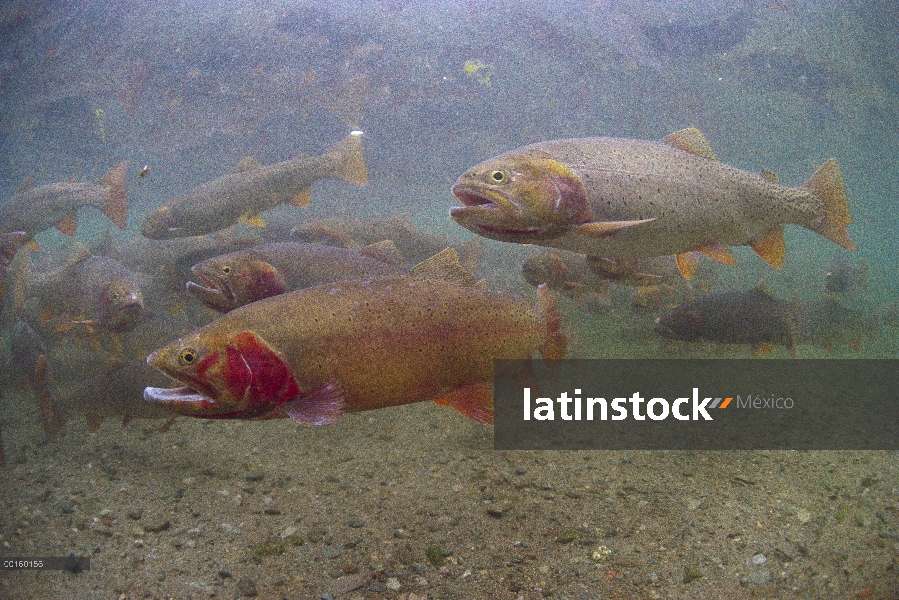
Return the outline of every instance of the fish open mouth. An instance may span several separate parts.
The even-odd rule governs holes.
[[[211,309],[227,312],[235,307],[236,297],[231,287],[227,282],[217,280],[198,269],[192,269],[193,274],[202,282],[202,285],[191,281],[186,282],[186,289]]]
[[[460,207],[452,207],[449,212],[452,218],[465,227],[484,237],[503,240],[516,237],[530,238],[539,237],[554,237],[551,226],[537,226],[515,227],[513,218],[509,218],[499,207],[492,203],[484,204],[468,205]],[[492,220],[493,224],[488,224],[484,222]]]
[[[485,195],[467,188],[462,188],[457,186],[453,188],[452,192],[463,205],[467,207],[474,206],[491,206],[495,208],[498,208],[494,202]]]
[[[133,330],[139,322],[143,314],[143,304],[140,298],[136,297],[127,303],[117,307],[114,313],[110,318],[107,328],[114,332],[125,332]]]

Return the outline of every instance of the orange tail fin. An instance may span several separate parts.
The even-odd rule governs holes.
[[[809,228],[849,251],[855,251],[856,247],[845,228],[853,221],[849,209],[845,186],[838,163],[835,159],[831,158],[824,163],[810,178],[802,187],[818,198],[823,202],[823,213]]]
[[[548,367],[552,368],[554,361],[561,360],[565,355],[567,347],[567,339],[561,329],[561,321],[557,307],[546,285],[542,284],[537,288],[538,310],[543,320],[546,338],[541,354]]]
[[[108,187],[109,191],[108,197],[101,210],[120,230],[124,230],[127,225],[126,171],[127,163],[122,162],[99,180],[99,183]]]

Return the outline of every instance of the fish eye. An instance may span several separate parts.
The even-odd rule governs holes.
[[[232,269],[230,266],[224,265],[221,270],[224,275],[229,275],[232,273]]]
[[[196,359],[196,353],[193,349],[185,348],[180,352],[179,356],[179,360],[182,365],[189,365],[193,363]]]
[[[500,184],[509,182],[511,178],[508,172],[504,170],[494,170],[489,173],[488,177],[491,183]]]
[[[116,291],[114,291],[111,295],[112,300],[114,300],[114,301],[119,299],[119,293]]]

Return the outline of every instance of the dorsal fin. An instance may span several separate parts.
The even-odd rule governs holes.
[[[716,156],[705,136],[696,128],[686,128],[668,135],[663,138],[663,142],[671,146],[710,160],[717,160]]]
[[[410,270],[410,276],[419,279],[437,279],[450,282],[465,287],[474,287],[477,283],[474,277],[461,266],[457,252],[453,247],[448,247],[417,265]]]
[[[36,186],[34,178],[30,174],[22,180],[17,188],[17,193],[25,192],[31,189]]]
[[[760,174],[763,179],[771,183],[775,183],[776,184],[780,182],[776,174],[772,171],[768,169],[763,169]]]
[[[373,259],[393,265],[398,266],[406,266],[406,260],[393,241],[388,239],[365,246],[359,249],[359,253]]]
[[[251,156],[245,156],[241,161],[236,164],[230,169],[230,173],[240,173],[250,171],[261,167],[262,165]]]

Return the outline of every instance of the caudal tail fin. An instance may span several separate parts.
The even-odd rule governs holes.
[[[364,185],[368,182],[367,168],[362,155],[362,131],[354,131],[327,152],[325,156],[332,158],[335,162],[334,170],[330,176],[352,184]]]
[[[121,230],[125,229],[127,225],[126,169],[128,163],[122,162],[110,171],[102,178],[97,183],[108,187],[108,196],[100,210]]]
[[[538,310],[543,321],[546,338],[541,353],[542,357],[549,368],[553,369],[556,361],[563,359],[566,353],[567,345],[567,339],[561,329],[561,319],[555,303],[545,283],[537,287]]]
[[[802,187],[818,198],[823,202],[823,213],[809,228],[849,251],[855,251],[856,247],[845,228],[851,223],[852,219],[849,209],[845,186],[838,163],[835,158],[831,158],[824,163],[810,178]]]

